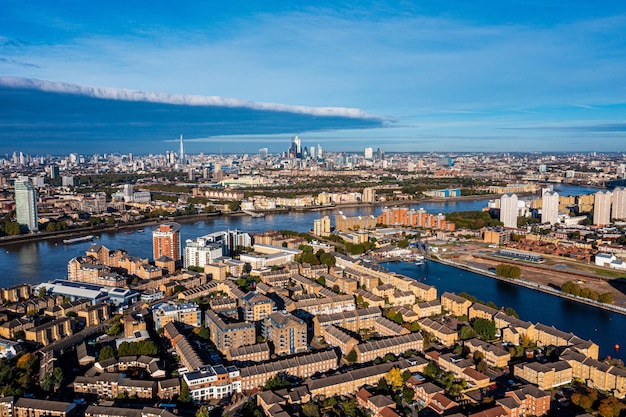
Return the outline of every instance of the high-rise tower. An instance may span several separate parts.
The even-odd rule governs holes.
[[[164,256],[168,257],[178,263],[181,259],[181,250],[180,225],[174,222],[162,223],[158,228],[153,230],[153,257],[155,261]]]
[[[542,197],[542,202],[541,223],[548,223],[552,225],[558,222],[558,218],[559,196],[555,191],[549,190],[544,190]]]
[[[602,225],[609,225],[611,216],[611,207],[612,193],[607,190],[605,191],[599,191],[594,194],[593,217],[593,224],[597,226]]]
[[[504,194],[500,200],[500,221],[504,223],[504,227],[509,228],[517,228],[518,202],[518,197],[514,194]]]
[[[623,187],[618,187],[614,189],[613,194],[612,214],[611,217],[613,219],[619,219],[621,220],[626,219],[626,189]]]
[[[37,196],[35,188],[27,178],[22,178],[15,181],[15,190],[16,212],[17,222],[21,226],[25,226],[32,232],[38,231],[38,227],[37,208],[36,204],[37,200]]]
[[[183,136],[181,133],[180,138],[180,162],[181,164],[185,164],[184,144],[183,141]]]

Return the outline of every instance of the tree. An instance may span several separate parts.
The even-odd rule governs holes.
[[[408,247],[409,245],[409,241],[407,239],[403,239],[398,242],[398,247],[403,249]]]
[[[439,374],[439,370],[435,364],[432,361],[428,363],[424,369],[424,375],[430,378],[434,379]]]
[[[202,405],[197,411],[195,415],[197,417],[209,417],[209,412],[206,406]]]
[[[608,304],[612,304],[612,297],[611,293],[607,292],[600,294],[598,301],[602,303]]]
[[[116,357],[116,353],[115,349],[111,346],[109,345],[105,345],[107,346],[102,347],[98,355],[98,361],[102,361],[107,359],[114,358]]]
[[[479,337],[485,340],[493,340],[495,337],[496,329],[494,320],[490,320],[481,318],[476,318],[472,323],[472,327],[473,329]]]
[[[279,375],[274,376],[268,379],[263,387],[264,390],[270,390],[286,388],[290,386],[290,382],[283,377]]]
[[[519,316],[517,312],[512,308],[511,307],[507,307],[505,310],[505,314],[519,319]]]
[[[42,389],[47,392],[57,391],[61,386],[64,376],[62,370],[58,367],[54,367],[52,373],[47,373],[43,378],[40,384]]]
[[[346,361],[352,363],[356,362],[357,358],[357,354],[355,350],[353,348],[345,357]]]
[[[233,201],[228,204],[228,207],[230,211],[238,211],[240,208],[240,201]]]
[[[320,417],[321,415],[319,406],[315,403],[311,401],[302,405],[302,414],[306,417]]]
[[[393,390],[397,390],[402,387],[404,382],[402,376],[402,374],[399,368],[394,367],[387,372],[385,376],[385,380],[387,381],[388,385],[392,387]]]
[[[459,332],[459,338],[462,340],[467,340],[476,337],[476,333],[472,327],[467,325],[463,325],[465,326],[462,326]]]
[[[621,410],[625,407],[614,397],[609,395],[609,397],[602,399],[598,407],[598,412],[601,417],[619,417]]]
[[[122,326],[121,322],[117,321],[111,327],[107,333],[107,334],[113,336],[122,333],[123,329],[123,324]]]
[[[387,393],[389,390],[389,386],[386,379],[385,378],[381,378],[378,382],[376,387],[377,391],[383,393]]]
[[[191,401],[191,394],[188,386],[184,380],[185,379],[181,379],[181,389],[177,401],[181,403],[190,403]]]

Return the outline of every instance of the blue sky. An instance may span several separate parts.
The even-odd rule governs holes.
[[[289,106],[270,119],[274,129],[268,132],[251,123],[247,129],[189,129],[191,150],[209,152],[225,145],[251,151],[267,145],[274,151],[285,150],[292,134],[300,134],[305,144],[322,143],[327,149],[357,150],[369,145],[389,151],[582,151],[626,151],[626,2],[608,0],[600,5],[585,1],[501,1],[395,2],[375,1],[315,2],[308,5],[290,1],[238,2],[121,2],[36,2],[4,0],[0,17],[0,77],[15,77],[106,88],[110,96],[120,101],[118,88],[176,95],[214,96],[281,105],[359,109],[364,113],[340,112],[344,123],[310,123],[318,114],[309,108],[310,121],[295,124]],[[23,118],[0,117],[0,153],[12,152],[23,133],[24,148],[34,135],[47,137],[46,126],[54,115],[38,120],[42,109],[26,99],[20,103],[19,112],[33,117],[27,130]],[[162,147],[168,147],[167,116],[158,120],[120,120],[114,134],[121,136],[125,122],[145,125],[144,136]],[[84,110],[80,135],[104,145],[109,140],[103,125],[89,124],[89,109]],[[13,85],[8,82],[0,93],[0,106],[6,109],[14,105],[14,95],[6,92]],[[56,124],[53,136],[59,147],[64,125]],[[185,132],[185,120],[176,120],[176,126]],[[76,129],[68,128],[68,137],[76,138]],[[220,112],[206,116],[217,123]],[[237,124],[236,116],[224,123]],[[380,123],[370,123],[373,115]]]

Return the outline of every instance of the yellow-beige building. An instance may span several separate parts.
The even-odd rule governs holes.
[[[286,355],[300,353],[308,350],[307,327],[306,323],[301,319],[296,317],[289,313],[280,311],[272,313],[266,317],[262,323],[262,335],[273,345],[274,354],[279,355]]]
[[[446,325],[445,324],[434,321],[429,318],[425,318],[418,321],[422,329],[423,330],[431,334],[438,341],[442,344],[446,346],[452,346],[459,340],[457,332]]]
[[[464,342],[464,346],[468,348],[471,354],[475,352],[481,352],[485,358],[485,362],[490,366],[500,368],[505,368],[512,357],[509,352],[501,348],[490,343],[479,340],[479,339],[474,338]]]
[[[472,306],[472,302],[451,292],[446,292],[441,295],[441,304],[442,308],[449,312],[453,315],[458,317],[461,316],[468,316],[470,307]]]
[[[548,390],[563,385],[571,383],[573,376],[573,370],[567,361],[561,360],[562,361],[544,364],[537,362],[533,362],[517,364],[513,366],[514,375],[538,387],[542,390]]]
[[[73,333],[73,323],[71,319],[67,317],[63,317],[52,321],[32,328],[26,329],[25,334],[26,340],[35,342],[45,346],[72,335]]]
[[[404,335],[398,336],[388,338],[359,344],[355,348],[358,363],[362,363],[374,360],[377,358],[381,358],[388,354],[399,355],[411,350],[419,351],[419,352],[423,351],[423,337],[418,333],[412,333]]]

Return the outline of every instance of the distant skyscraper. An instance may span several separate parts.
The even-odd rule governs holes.
[[[558,218],[559,196],[555,191],[548,190],[544,190],[542,198],[542,204],[541,223],[548,223],[552,225],[558,222]]]
[[[504,223],[504,227],[509,228],[517,228],[518,204],[518,197],[514,194],[504,194],[500,200],[500,221]]]
[[[613,194],[613,198],[612,213],[611,218],[614,219],[626,220],[626,189],[622,187],[614,188]]]
[[[181,133],[180,138],[180,157],[179,155],[180,162],[181,164],[185,164],[184,144],[183,140],[183,136]]]
[[[292,138],[292,141],[290,151],[290,156],[297,158],[301,158],[302,156],[302,152],[301,139],[297,136],[296,136]]]
[[[321,144],[318,144],[317,146],[317,150],[316,155],[318,160],[322,160],[323,158],[323,150]]]
[[[612,193],[609,191],[599,191],[594,194],[594,206],[593,225],[606,225],[610,224],[611,212],[611,205]]]
[[[170,258],[177,262],[181,261],[181,251],[180,224],[173,222],[170,222],[159,225],[156,229],[153,230],[153,258],[156,260],[163,256]]]
[[[26,177],[15,181],[15,190],[16,212],[17,222],[22,226],[26,226],[30,232],[38,231],[37,203],[37,194],[35,189]]]
[[[373,148],[369,147],[366,147],[364,150],[364,158],[367,159],[373,159]]]
[[[259,159],[263,160],[267,159],[268,155],[268,148],[260,148],[259,151],[258,156],[259,154]]]
[[[454,165],[453,160],[453,158],[448,156],[440,156],[438,159],[438,165],[447,167],[451,167]]]

